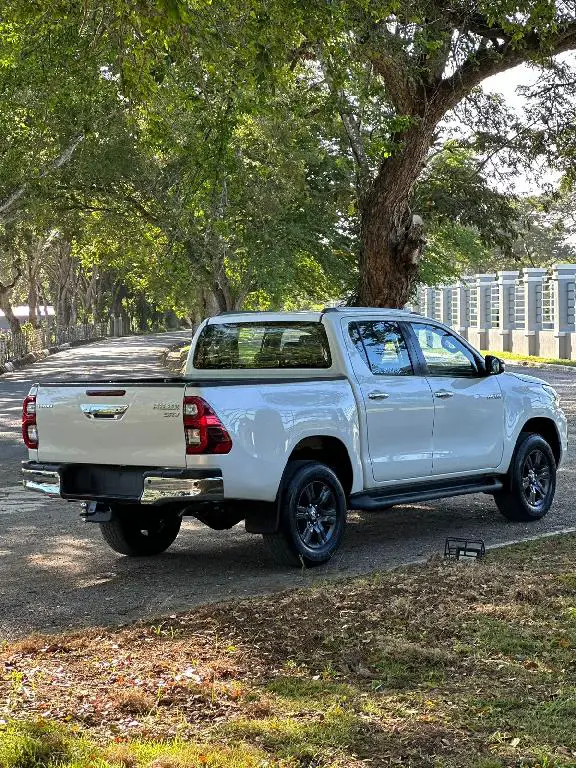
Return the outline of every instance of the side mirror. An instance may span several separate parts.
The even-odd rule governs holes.
[[[491,355],[487,355],[484,360],[485,366],[486,375],[497,375],[503,373],[505,369],[505,365],[503,361],[495,356]]]

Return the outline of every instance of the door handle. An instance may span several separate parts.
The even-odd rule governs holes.
[[[389,397],[389,393],[378,391],[373,391],[368,394],[368,398],[374,400],[386,399]]]
[[[450,391],[446,390],[440,390],[436,392],[435,391],[434,395],[436,398],[443,399],[453,397],[454,393]]]
[[[93,420],[97,419],[120,420],[129,406],[127,405],[87,404],[81,404],[80,407],[86,417]]]

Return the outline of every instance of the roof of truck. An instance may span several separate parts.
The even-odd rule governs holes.
[[[374,313],[397,316],[412,316],[418,313],[402,309],[347,306],[343,307],[331,307],[318,311],[304,311],[282,312],[259,311],[237,312],[225,312],[209,319],[209,323],[246,322],[270,321],[275,322],[289,321],[312,322],[319,322],[325,314],[337,313],[342,315],[351,314],[357,315],[367,313],[374,314]]]

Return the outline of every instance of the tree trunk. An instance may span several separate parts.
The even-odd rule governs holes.
[[[29,322],[35,328],[40,328],[40,323],[38,309],[38,286],[36,281],[33,277],[29,283],[28,292]]]
[[[417,278],[424,243],[422,218],[411,214],[407,204],[403,216],[399,221],[395,221],[395,212],[385,205],[375,204],[363,211],[362,220],[360,264],[360,280],[357,304],[363,306],[402,308],[409,300]]]
[[[9,296],[0,290],[0,307],[6,318],[12,332],[16,334],[20,332],[20,323],[14,314],[12,308],[10,301]]]
[[[382,163],[378,174],[360,205],[361,228],[359,269],[360,273],[358,296],[355,303],[361,306],[390,307],[403,307],[409,299],[417,277],[424,243],[422,218],[411,213],[409,202],[413,186],[421,171],[433,138],[435,121],[429,119],[426,123],[421,121],[406,131],[403,137],[403,148],[396,154]]]
[[[0,283],[0,309],[4,314],[9,324],[11,331],[16,334],[20,332],[20,324],[13,312],[11,300],[13,291],[22,275],[20,264],[16,264],[15,269],[15,274],[11,282],[7,284]]]
[[[26,262],[28,293],[29,323],[35,328],[39,328],[41,324],[39,313],[39,273],[42,262],[53,236],[51,235],[43,239],[30,234],[26,239],[27,244],[26,251]]]

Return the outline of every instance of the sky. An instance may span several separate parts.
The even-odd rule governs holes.
[[[517,87],[530,85],[537,80],[539,69],[523,64],[512,69],[484,80],[482,86],[485,91],[502,94],[510,105],[520,113],[528,100],[517,93]],[[559,174],[550,169],[544,169],[541,180],[542,184],[538,184],[534,179],[521,175],[517,179],[513,189],[519,194],[536,194],[543,190],[543,185],[559,181]],[[576,53],[572,52],[558,57],[561,61],[570,61],[576,69]]]

